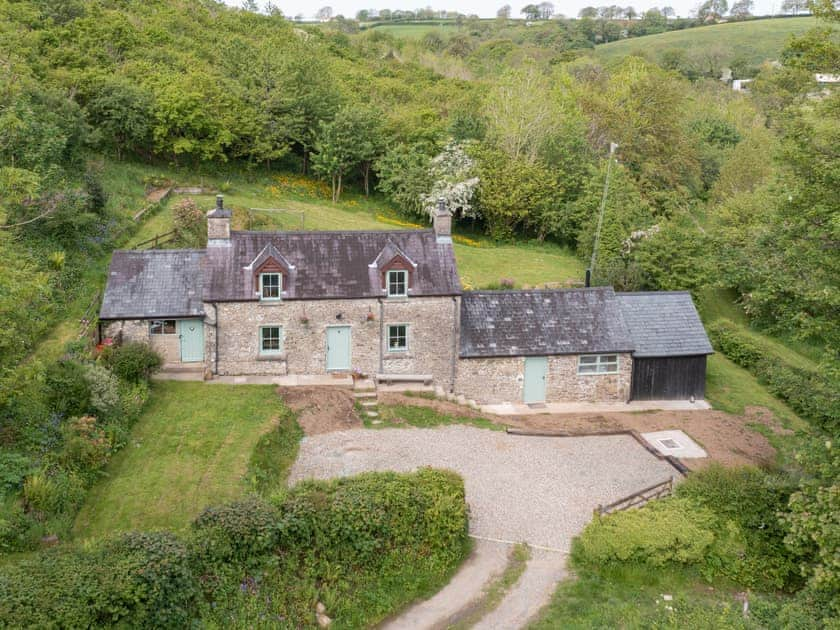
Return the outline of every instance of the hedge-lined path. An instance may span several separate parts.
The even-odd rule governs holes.
[[[490,543],[528,543],[534,553],[521,577],[502,601],[480,624],[482,628],[520,628],[548,602],[558,580],[564,575],[565,556],[574,538],[592,518],[593,509],[676,475],[669,464],[654,457],[631,437],[623,435],[564,438],[519,436],[462,425],[431,428],[357,429],[304,437],[289,479],[290,484],[306,478],[329,478],[352,475],[367,471],[411,471],[424,466],[451,469],[463,476],[470,510],[470,534],[478,539],[476,543],[480,556]],[[474,575],[480,566],[493,567],[492,557],[476,557],[461,569],[474,577],[469,580],[456,578],[438,594],[442,599],[436,602],[434,597],[410,611],[433,610],[441,603],[440,613],[398,627],[425,628],[445,627],[453,612],[441,602],[461,600],[461,607],[469,605],[494,574],[492,567],[485,570],[483,579]]]

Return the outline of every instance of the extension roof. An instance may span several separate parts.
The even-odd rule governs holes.
[[[713,350],[691,297],[690,293],[682,291],[674,292],[656,292],[618,293],[617,296],[621,311],[634,343],[636,357],[657,357],[703,355],[713,354]]]
[[[155,250],[133,251],[116,250],[113,254],[99,318],[104,320],[123,319],[154,319],[188,317],[204,317],[203,307],[201,261],[204,256],[204,250]]]
[[[278,251],[296,271],[287,278],[283,296],[286,300],[345,298],[376,298],[385,295],[381,282],[370,266],[384,264],[388,261],[377,260],[383,252],[401,253],[416,265],[412,274],[409,296],[444,296],[461,294],[461,287],[451,244],[438,244],[433,230],[397,230],[393,231],[276,232],[232,231],[229,245],[209,247],[206,256],[204,299],[209,302],[258,300],[254,289],[252,263],[266,247]]]
[[[529,356],[614,352],[633,352],[634,344],[622,317],[614,291],[609,286],[583,289],[557,290],[490,291],[465,292],[462,297],[461,318],[460,355],[464,358],[484,357]]]

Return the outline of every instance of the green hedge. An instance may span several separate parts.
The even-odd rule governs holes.
[[[746,335],[731,321],[725,319],[714,322],[707,329],[715,346],[732,361],[753,373],[770,392],[786,402],[801,416],[814,422],[831,435],[836,435],[840,430],[840,385],[829,375],[794,367],[785,363],[783,358],[761,347]]]
[[[297,627],[313,625],[315,604],[320,600],[343,626],[359,627],[374,624],[411,601],[441,587],[467,553],[467,511],[462,480],[453,473],[425,469],[414,474],[371,474],[330,482],[304,482],[270,502],[254,497],[220,507],[205,509],[183,540],[168,533],[130,534],[84,549],[69,547],[45,551],[21,561],[0,566],[0,627],[97,627],[104,626],[181,628],[200,623],[214,627],[275,625]]]

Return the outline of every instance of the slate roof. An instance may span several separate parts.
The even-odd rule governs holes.
[[[615,293],[609,286],[584,289],[516,291],[488,291],[466,292],[462,295],[461,318],[460,355],[464,358],[479,357],[527,356],[614,352],[632,352],[634,345],[621,314]]]
[[[204,250],[160,250],[128,251],[118,250],[113,254],[100,314],[101,320],[124,319],[198,317],[203,317],[201,267]]]
[[[702,355],[712,354],[713,350],[689,292],[641,292],[639,293],[617,293],[621,311],[636,348],[634,357],[656,357]]]
[[[451,244],[438,244],[433,230],[399,230],[393,231],[280,232],[235,231],[231,233],[230,245],[209,247],[207,251],[205,276],[204,295],[206,301],[237,301],[256,300],[252,264],[267,245],[273,246],[294,269],[288,275],[282,299],[372,298],[384,295],[380,280],[371,266],[383,250],[402,251],[416,266],[408,296],[429,296],[460,295],[461,287]]]

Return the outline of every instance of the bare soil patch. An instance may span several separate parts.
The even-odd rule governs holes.
[[[354,408],[354,399],[351,391],[335,387],[304,387],[296,386],[294,387],[279,387],[277,393],[284,401],[298,416],[297,420],[306,435],[314,435],[362,427],[362,423]]]
[[[643,432],[676,429],[684,431],[709,453],[709,459],[687,459],[682,462],[689,468],[696,470],[715,462],[728,466],[769,464],[775,460],[776,450],[765,436],[750,425],[763,425],[776,435],[792,434],[778,422],[770,411],[763,407],[748,407],[742,417],[715,410],[691,411],[658,411],[634,413],[572,414],[542,414],[523,416],[501,416],[481,413],[470,408],[447,401],[390,393],[379,396],[382,403],[431,407],[440,413],[465,417],[481,417],[498,424],[517,428],[585,434],[610,431],[632,430]]]

